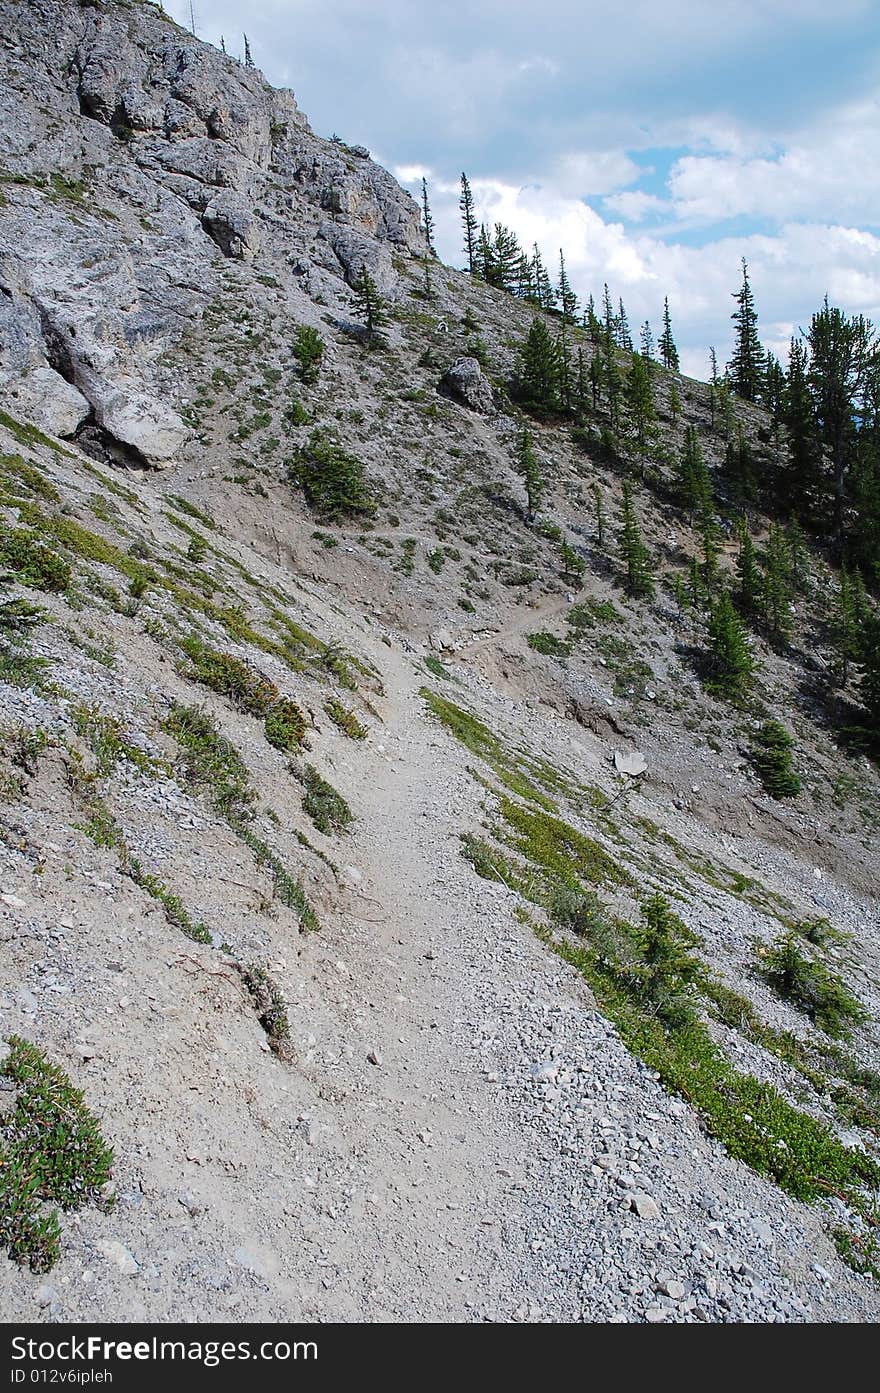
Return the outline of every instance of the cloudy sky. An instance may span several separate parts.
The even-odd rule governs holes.
[[[563,247],[571,279],[581,296],[601,296],[603,281],[623,300],[633,327],[647,316],[656,328],[667,294],[685,370],[705,377],[710,343],[724,362],[730,350],[730,292],[738,287],[742,255],[748,259],[765,344],[784,355],[791,332],[805,323],[827,290],[832,302],[880,320],[880,3],[875,0],[581,0],[468,0],[248,0],[193,0],[199,36],[239,52],[244,18],[254,59],[274,84],[290,86],[317,132],[364,144],[412,190],[427,175],[442,259],[462,265],[458,199],[460,172],[467,171],[482,219],[509,224],[527,247],[537,240],[549,264]],[[165,9],[188,25],[190,0],[165,0]]]

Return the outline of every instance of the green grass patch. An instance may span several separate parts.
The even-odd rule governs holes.
[[[523,773],[522,763],[480,720],[443,696],[426,688],[420,688],[420,694],[434,717],[461,743],[473,754],[485,762],[509,791],[550,811],[555,811],[555,804]]]
[[[301,709],[292,699],[281,697],[265,716],[264,729],[267,741],[274,747],[285,752],[294,752],[299,749],[305,738],[307,727],[306,717]]]
[[[771,945],[759,948],[759,972],[779,996],[793,1005],[821,1029],[834,1038],[839,1038],[848,1034],[851,1027],[864,1023],[868,1018],[867,1012],[846,986],[842,979],[820,960],[805,953],[793,932],[778,937]]]

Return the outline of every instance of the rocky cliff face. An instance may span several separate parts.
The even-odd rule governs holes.
[[[223,259],[254,260],[334,296],[334,281],[354,281],[365,264],[384,293],[394,292],[394,257],[424,252],[417,206],[364,150],[316,138],[290,92],[272,90],[259,73],[196,41],[147,4],[91,6],[42,0],[0,5],[3,54],[8,73],[0,99],[0,385],[44,428],[126,463],[161,466],[186,453],[190,435],[176,402],[175,383],[161,372],[160,359],[216,293]]]

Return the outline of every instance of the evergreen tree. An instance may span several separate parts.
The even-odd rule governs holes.
[[[788,636],[791,626],[791,594],[789,556],[784,533],[778,525],[771,524],[766,555],[763,594],[765,619],[774,638],[779,639]]]
[[[423,229],[429,252],[436,255],[434,243],[434,235],[435,227],[430,207],[427,182],[425,176],[422,176],[422,211]]]
[[[739,530],[739,551],[736,564],[738,579],[737,602],[740,612],[745,616],[753,619],[761,613],[763,608],[763,589],[761,575],[757,562],[755,550],[746,520],[742,518]]]
[[[764,386],[762,400],[763,404],[774,420],[774,429],[777,431],[783,412],[786,379],[785,374],[779,361],[772,352],[767,351],[765,361]]]
[[[555,294],[547,271],[537,244],[533,244],[533,251],[532,264],[535,282],[537,300],[541,308],[550,311],[555,305]]]
[[[490,284],[499,289],[510,292],[514,290],[517,279],[517,271],[521,250],[518,240],[512,230],[497,222],[494,227],[494,235],[491,242],[491,252],[487,268],[486,278]]]
[[[737,307],[731,317],[735,326],[734,354],[728,366],[733,389],[742,399],[756,403],[761,397],[765,380],[765,355],[758,336],[757,325],[757,313],[748,275],[747,261],[742,259],[743,281],[741,289],[733,294]]]
[[[780,502],[785,509],[803,518],[814,516],[821,484],[821,463],[819,442],[808,380],[808,356],[806,347],[801,340],[794,338],[790,342],[789,361],[781,408],[782,419],[786,430],[787,452],[780,474]]]
[[[594,346],[598,346],[601,342],[602,330],[601,323],[596,314],[594,298],[591,293],[588,300],[584,315],[584,326]]]
[[[558,301],[561,308],[564,323],[571,324],[575,323],[578,312],[578,299],[569,282],[562,249],[559,251],[560,262],[559,283],[557,294]]]
[[[639,450],[644,450],[648,431],[656,415],[650,373],[646,358],[640,354],[633,353],[631,367],[626,386],[626,399]]]
[[[530,434],[527,429],[523,429],[519,442],[516,464],[517,469],[524,482],[527,498],[527,520],[530,524],[535,517],[546,489],[546,482],[534,451]]]
[[[714,431],[718,404],[718,372],[716,351],[714,347],[710,347],[709,351],[710,363],[709,395],[710,409],[710,426]]]
[[[475,275],[477,271],[477,247],[478,227],[474,209],[473,195],[466,174],[462,171],[459,205],[461,215],[464,241],[464,248],[467,259],[467,269],[471,275]]]
[[[870,744],[875,751],[880,750],[880,616],[875,614],[869,623],[864,644],[864,672],[860,687],[860,697],[868,713],[869,722],[868,727]]]
[[[644,544],[633,504],[632,491],[629,481],[625,481],[623,487],[622,525],[619,536],[619,553],[626,567],[626,588],[633,597],[651,599],[655,593],[655,586],[648,551]]]
[[[480,227],[476,245],[475,262],[475,274],[480,278],[493,284],[494,251],[486,226],[483,222]]]
[[[680,457],[678,472],[679,493],[682,503],[701,518],[711,511],[713,502],[713,486],[703,455],[697,432],[693,425],[687,427]]]
[[[801,781],[793,767],[791,752],[795,744],[788,731],[777,720],[769,720],[760,727],[752,745],[752,761],[766,791],[774,798],[797,796],[801,787]]]
[[[627,316],[622,298],[619,298],[619,305],[616,320],[616,334],[618,346],[623,350],[631,353],[634,349]]]
[[[831,621],[831,633],[834,652],[833,669],[836,681],[843,686],[847,686],[853,665],[859,661],[863,648],[863,634],[857,610],[857,605],[848,571],[845,567],[841,572],[838,590],[834,602]]]
[[[755,670],[755,664],[749,649],[744,629],[735,609],[729,592],[724,590],[713,607],[708,629],[709,655],[707,685],[709,690],[735,701],[741,700],[747,691]]]
[[[724,472],[729,483],[732,496],[740,504],[754,500],[757,493],[757,485],[754,458],[750,443],[740,427],[735,440],[729,439],[726,448]]]
[[[244,64],[246,68],[253,68],[255,65],[252,56],[248,39],[246,34],[243,35],[244,51]]]
[[[221,33],[220,40],[221,52],[225,55],[227,54],[224,37]]]
[[[616,342],[616,319],[613,309],[608,285],[606,281],[604,285],[603,298],[603,307],[602,322],[604,330],[604,336],[606,340],[610,339],[612,343]]]
[[[572,380],[571,357],[568,339],[568,322],[563,316],[556,342],[558,354],[560,387],[559,392],[561,405],[566,411],[570,411],[572,406]]]
[[[578,346],[577,357],[577,368],[573,407],[578,417],[582,418],[587,412],[589,408],[588,393],[588,377],[585,357],[582,347]]]
[[[538,305],[537,289],[534,271],[532,262],[523,251],[520,256],[517,268],[517,279],[514,293],[517,297],[535,305]]]
[[[560,558],[563,578],[572,584],[580,583],[586,568],[586,563],[574,547],[563,538],[560,544]]]
[[[552,337],[543,318],[535,317],[519,356],[517,382],[517,394],[527,407],[550,412],[559,410],[561,405],[562,369],[558,345]]]
[[[826,296],[823,309],[813,315],[809,332],[809,358],[808,380],[821,442],[829,456],[831,471],[831,538],[838,552],[842,550],[849,495],[849,475],[858,453],[859,423],[869,412],[872,388],[878,369],[878,336],[871,322],[861,315],[849,317],[839,309],[830,307]]]
[[[649,365],[654,361],[655,351],[654,337],[649,320],[647,318],[641,326],[640,337],[641,352],[644,359]]]
[[[613,430],[619,425],[620,402],[623,386],[623,381],[617,359],[613,332],[606,329],[603,336],[600,365],[601,379],[605,394],[610,424]]]
[[[659,349],[663,366],[671,371],[677,372],[679,368],[679,357],[672,330],[668,299],[664,298],[663,329],[659,342]]]
[[[356,312],[364,324],[367,342],[371,344],[377,342],[381,337],[380,331],[386,320],[386,316],[384,302],[375,283],[364,264],[353,289]]]

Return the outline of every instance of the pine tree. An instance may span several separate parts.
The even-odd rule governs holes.
[[[689,508],[691,512],[702,518],[711,510],[713,501],[713,486],[703,455],[695,426],[689,425],[686,430],[678,468],[679,495],[683,504]]]
[[[517,279],[514,293],[517,297],[535,305],[538,305],[536,282],[532,263],[523,251],[520,256],[517,267]]]
[[[227,54],[224,37],[221,33],[220,40],[221,52],[225,55]]]
[[[574,547],[563,538],[560,544],[560,558],[563,578],[573,584],[580,583],[586,568],[586,563]]]
[[[535,317],[519,356],[517,384],[518,395],[525,405],[531,408],[551,412],[559,410],[561,405],[561,383],[562,369],[558,345],[552,337],[543,319]]]
[[[791,594],[789,556],[784,534],[778,525],[771,523],[766,554],[763,594],[764,602],[764,616],[772,635],[779,640],[789,634],[791,626],[790,612]]]
[[[740,426],[737,431],[736,440],[728,440],[726,448],[724,472],[729,483],[732,496],[737,502],[742,503],[753,501],[757,493],[757,485],[754,458],[751,446]]]
[[[849,680],[851,669],[861,656],[863,636],[857,613],[857,607],[849,574],[845,567],[841,572],[838,590],[835,598],[831,620],[831,633],[834,652],[833,672],[839,685],[846,686]]]
[[[648,551],[644,544],[633,504],[631,485],[625,480],[623,487],[622,525],[619,536],[619,553],[626,567],[626,588],[633,597],[651,599],[656,591]]]
[[[571,356],[568,339],[568,323],[565,317],[563,316],[556,342],[560,369],[560,403],[564,410],[570,411],[572,407],[572,397],[573,393],[572,382]]]
[[[737,307],[731,317],[735,326],[734,354],[728,366],[733,390],[742,398],[751,402],[757,402],[762,394],[765,378],[765,355],[758,336],[757,325],[757,313],[748,275],[747,261],[742,259],[743,281],[741,289],[733,294]]]
[[[619,298],[619,306],[616,321],[616,336],[618,346],[623,350],[631,353],[634,349],[627,316],[622,298]]]
[[[710,377],[709,381],[710,389],[709,395],[710,407],[710,426],[714,431],[718,401],[718,372],[716,351],[714,347],[710,347],[709,351],[710,363]]]
[[[434,243],[434,233],[435,227],[429,204],[428,188],[425,176],[422,176],[422,209],[423,229],[429,252],[436,254]]]
[[[386,320],[384,303],[375,283],[364,264],[354,287],[355,308],[365,327],[367,342],[371,344],[378,342],[381,337],[380,331]]]
[[[244,64],[246,68],[253,68],[255,65],[252,56],[248,39],[246,34],[243,35],[244,51]]]
[[[640,335],[641,352],[644,359],[649,365],[654,361],[655,351],[654,337],[649,320],[646,319],[641,326]]]
[[[831,471],[831,538],[837,551],[842,552],[849,495],[850,473],[857,458],[859,437],[858,422],[865,416],[878,369],[878,336],[871,322],[861,315],[850,317],[829,305],[826,297],[822,310],[813,315],[808,336],[810,358],[808,379],[821,441],[829,456]]]
[[[476,245],[475,262],[475,275],[489,283],[493,283],[494,252],[486,225],[482,223],[480,227]]]
[[[492,254],[490,260],[490,268],[486,278],[490,284],[511,294],[516,284],[519,259],[522,253],[517,237],[513,231],[500,223],[494,225],[494,236],[492,240]]]
[[[616,429],[619,423],[620,401],[623,388],[623,380],[617,360],[613,332],[606,329],[603,338],[600,367],[602,384],[604,388],[611,430]]]
[[[517,469],[524,482],[527,498],[527,520],[530,524],[535,518],[546,488],[546,483],[534,451],[529,430],[523,429],[519,443],[516,464]]]
[[[706,685],[710,691],[735,701],[741,700],[747,691],[755,670],[755,664],[749,649],[744,629],[734,607],[729,592],[724,590],[713,607],[708,628],[709,658]]]
[[[644,450],[648,431],[656,416],[649,368],[646,358],[640,354],[633,353],[631,367],[626,386],[626,399],[639,450]]]
[[[672,330],[668,299],[664,298],[663,329],[659,342],[659,349],[663,366],[671,371],[678,372],[679,368],[679,357]]]
[[[808,382],[808,358],[806,346],[798,338],[791,338],[788,368],[782,404],[782,416],[787,438],[787,454],[781,470],[779,494],[782,506],[805,519],[813,516],[817,505],[821,479],[820,450],[812,399]]]
[[[868,726],[869,742],[874,751],[880,750],[880,615],[874,614],[868,626],[864,643],[864,672],[860,686],[860,697],[868,713],[869,722]]]
[[[575,385],[573,407],[576,415],[582,419],[589,409],[588,394],[588,376],[583,348],[578,345],[577,358],[577,369]]]
[[[596,346],[600,345],[602,334],[602,328],[601,323],[596,314],[594,297],[590,294],[584,314],[584,327],[588,333],[592,343]]]
[[[739,552],[736,564],[738,579],[737,602],[740,613],[749,618],[756,618],[763,610],[763,590],[760,570],[758,566],[754,547],[746,520],[742,518],[739,530]]]
[[[557,296],[561,308],[564,323],[573,324],[576,320],[578,312],[578,299],[569,282],[562,249],[559,251],[560,264],[559,281]]]
[[[535,282],[537,300],[541,308],[548,310],[552,309],[555,303],[555,294],[538,246],[534,243],[533,250],[532,264]]]
[[[801,781],[793,767],[791,752],[795,744],[788,731],[777,720],[769,720],[761,726],[755,737],[752,748],[752,761],[766,791],[774,798],[797,796],[801,787]]]
[[[471,275],[475,275],[477,271],[477,241],[478,227],[474,209],[473,195],[466,174],[462,171],[461,178],[461,190],[459,204],[461,214],[464,239],[464,247],[467,258],[467,269]]]
[[[605,340],[610,339],[612,343],[616,342],[616,319],[612,306],[609,288],[607,282],[604,284],[603,299],[603,309],[602,320]]]

